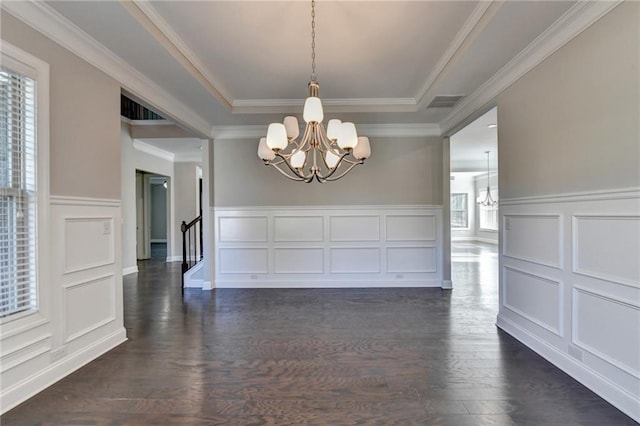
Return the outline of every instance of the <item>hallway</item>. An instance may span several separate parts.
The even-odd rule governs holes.
[[[426,289],[307,289],[186,291],[183,301],[180,295],[179,263],[141,262],[141,273],[125,277],[125,323],[130,340],[3,416],[2,425],[61,424],[133,425],[152,424],[329,424],[338,425],[362,423],[448,425],[630,425],[634,422],[574,380],[495,327],[497,304],[497,254],[494,245],[456,244],[452,249],[454,290]]]

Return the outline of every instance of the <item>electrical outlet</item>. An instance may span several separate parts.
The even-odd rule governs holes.
[[[111,232],[111,223],[108,221],[104,221],[103,224],[103,234],[105,235],[109,235]]]
[[[256,274],[251,274],[250,277],[252,280],[256,280],[258,278]]]
[[[399,273],[395,275],[395,278],[398,279],[403,279],[404,277],[402,273]]]

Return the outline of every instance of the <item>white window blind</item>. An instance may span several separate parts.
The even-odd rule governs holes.
[[[36,278],[36,211],[37,207],[36,166],[36,83],[33,79],[0,66],[0,284],[0,318],[4,318],[23,312],[37,309]]]

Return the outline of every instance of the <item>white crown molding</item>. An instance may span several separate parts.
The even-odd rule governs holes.
[[[145,0],[134,0],[130,1],[120,2],[123,6],[138,22],[145,30],[155,38],[158,43],[184,67],[187,72],[198,81],[227,109],[231,111],[231,97],[228,91],[204,64],[200,60],[197,55],[193,52],[176,32],[166,21],[153,7],[149,1]]]
[[[479,2],[456,35],[454,39],[438,62],[433,70],[415,97],[418,109],[426,107],[427,103],[432,100],[433,96],[426,97],[430,90],[445,72],[456,56],[461,54],[463,50],[463,46],[473,31],[477,32],[482,30],[490,21],[490,19],[481,20],[489,8],[495,2],[492,0]],[[503,3],[497,3],[499,8]]]
[[[440,127],[438,124],[426,123],[389,123],[385,124],[357,124],[358,133],[364,136],[373,137],[440,137],[441,133]]]
[[[266,136],[267,129],[267,125],[236,125],[234,126],[214,126],[212,130],[211,136],[214,140],[227,139],[235,139],[258,138]]]
[[[175,160],[175,155],[172,153],[161,149],[136,139],[133,139],[133,148],[141,152],[172,162]]]
[[[209,136],[211,125],[194,111],[171,95],[158,85],[65,18],[52,8],[43,2],[29,2],[17,1],[15,2],[1,2],[1,8],[70,51],[118,81],[123,87],[154,107],[162,114],[171,118],[203,136]]]
[[[448,132],[474,112],[493,101],[496,96],[563,46],[618,5],[623,0],[601,1],[595,0],[591,1],[579,1],[535,39],[489,79],[470,95],[461,101],[440,124],[444,134]]]
[[[136,126],[175,126],[175,123],[172,122],[168,120],[133,120],[127,119],[129,124]]]
[[[417,106],[414,98],[322,98],[323,109],[327,112],[341,113],[354,112],[413,112],[417,111]],[[304,99],[237,99],[233,101],[232,112],[246,114],[275,113],[284,113],[293,112],[301,110],[304,104]]]
[[[388,123],[386,124],[356,124],[359,135],[371,137],[440,137],[441,133],[440,126],[436,124],[426,123]],[[216,126],[213,128],[212,135],[214,139],[235,139],[258,138],[266,136],[267,129],[267,125],[240,125],[236,126]],[[305,129],[302,125],[301,132]]]

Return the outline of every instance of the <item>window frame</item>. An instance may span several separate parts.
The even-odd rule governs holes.
[[[35,124],[36,144],[36,234],[36,308],[15,313],[0,319],[0,331],[3,340],[51,321],[51,290],[50,281],[49,236],[50,231],[49,214],[50,196],[49,178],[49,65],[45,62],[3,40],[0,40],[0,55],[3,67],[35,80],[36,89],[35,98],[36,120]]]
[[[453,203],[451,199],[450,202],[450,212],[452,215],[454,211],[463,211],[467,214],[465,216],[467,220],[465,221],[466,225],[462,227],[454,226],[453,221],[454,220],[450,220],[451,224],[451,229],[460,231],[461,230],[470,230],[470,219],[469,198],[469,193],[465,192],[452,192],[449,197],[452,198],[457,195],[465,195],[465,206],[464,210],[453,209]]]

